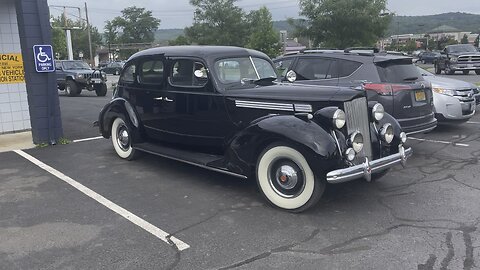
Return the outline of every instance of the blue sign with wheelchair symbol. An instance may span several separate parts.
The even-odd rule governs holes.
[[[34,54],[34,58],[36,70],[38,72],[53,72],[55,71],[55,67],[53,54],[53,50],[51,45],[34,45],[33,48]]]

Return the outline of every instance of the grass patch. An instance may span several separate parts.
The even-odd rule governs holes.
[[[63,145],[65,145],[70,143],[72,142],[68,139],[63,137],[58,140],[58,144]]]

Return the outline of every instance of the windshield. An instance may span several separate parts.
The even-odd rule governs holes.
[[[215,72],[221,83],[230,85],[233,87],[244,85],[248,81],[255,81],[266,78],[278,78],[273,67],[270,62],[264,59],[259,58],[245,57],[239,58],[232,58],[222,59],[217,61],[214,66]]]
[[[64,61],[63,64],[64,69],[67,70],[81,70],[86,69],[90,70],[90,66],[86,63],[82,61]]]
[[[449,53],[466,52],[477,52],[476,48],[473,45],[469,44],[464,44],[466,45],[461,45],[449,46],[447,49]]]

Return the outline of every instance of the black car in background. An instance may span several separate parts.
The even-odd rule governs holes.
[[[418,56],[418,61],[422,62],[424,64],[432,63],[432,64],[439,58],[441,54],[439,52],[425,51],[423,52],[421,52]]]
[[[286,80],[285,76],[290,69],[296,73],[295,83],[300,84],[337,86],[343,86],[362,91],[366,91],[368,100],[380,102],[388,113],[392,115],[398,120],[404,131],[408,134],[427,132],[434,129],[437,124],[433,111],[433,96],[430,84],[424,80],[416,67],[412,63],[412,58],[400,55],[393,55],[385,53],[375,53],[364,50],[353,51],[338,51],[306,50],[298,53],[277,58],[274,62],[282,78]]]
[[[102,71],[106,73],[107,74],[119,75],[121,72],[123,68],[124,63],[122,62],[113,62],[109,63],[100,69]]]
[[[243,178],[254,178],[265,198],[272,204],[280,208],[296,212],[305,210],[317,203],[324,191],[327,183],[340,183],[364,177],[368,180],[380,177],[396,164],[404,164],[412,149],[403,147],[407,137],[395,119],[383,110],[383,106],[375,102],[366,102],[365,92],[331,86],[316,86],[296,85],[274,82],[277,78],[273,64],[267,55],[257,51],[235,47],[213,46],[179,46],[153,48],[134,54],[126,63],[113,98],[101,111],[98,123],[102,136],[111,139],[117,155],[124,159],[131,160],[141,151],[173,159],[215,171]]]

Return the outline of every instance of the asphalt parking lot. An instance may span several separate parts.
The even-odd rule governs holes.
[[[101,108],[111,97],[111,90],[106,97],[96,97],[94,93],[85,92],[79,97],[60,97],[65,137],[73,141],[69,144],[0,154],[0,261],[3,269],[293,269],[480,269],[480,165],[480,112],[469,121],[459,126],[451,125],[441,126],[429,134],[415,135],[408,141],[415,151],[405,169],[397,168],[377,182],[367,183],[361,180],[330,186],[319,204],[307,213],[293,214],[270,207],[257,190],[254,181],[246,181],[155,156],[145,154],[138,160],[129,162],[117,158],[109,140],[98,139],[98,130],[92,126]],[[480,81],[480,76],[470,75],[469,79]]]

